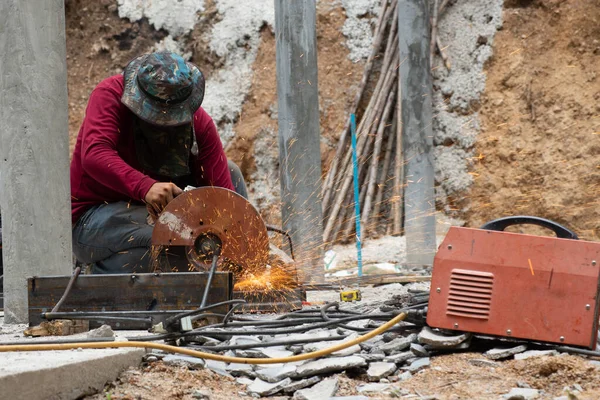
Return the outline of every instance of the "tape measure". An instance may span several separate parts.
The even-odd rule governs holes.
[[[361,293],[359,289],[352,289],[354,290],[349,290],[341,291],[340,294],[340,301],[345,302],[360,301],[361,299]]]

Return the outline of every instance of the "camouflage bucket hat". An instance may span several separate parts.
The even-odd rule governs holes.
[[[137,116],[148,123],[164,126],[175,126],[192,122],[194,112],[200,107],[203,100],[205,88],[205,79],[200,70],[194,65],[185,61],[182,57],[174,53],[166,52],[158,52],[140,56],[130,62],[124,70],[124,78],[125,86],[121,101],[126,106]]]

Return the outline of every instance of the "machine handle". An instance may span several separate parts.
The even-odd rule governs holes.
[[[508,227],[513,225],[530,224],[547,228],[553,231],[558,238],[577,240],[579,239],[577,234],[553,221],[537,217],[529,216],[513,216],[511,217],[506,217],[494,220],[486,223],[479,229],[498,231],[503,231]]]

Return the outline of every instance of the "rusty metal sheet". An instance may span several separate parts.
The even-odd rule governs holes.
[[[152,238],[152,245],[165,247],[178,246],[185,246],[192,251],[196,240],[201,234],[212,234],[218,236],[222,242],[221,256],[244,268],[264,268],[267,262],[269,253],[269,239],[265,224],[255,207],[243,197],[232,191],[216,187],[202,187],[181,194],[167,205],[156,222]]]
[[[457,227],[451,227],[434,259],[427,323],[433,327],[588,347],[595,348],[597,339],[599,308],[600,243]]]
[[[208,274],[197,272],[182,272],[180,273],[99,275],[80,275],[63,305],[59,311],[151,311],[166,310],[192,310],[200,306]],[[29,325],[33,326],[42,322],[41,313],[50,311],[62,296],[71,276],[28,277]],[[232,299],[233,283],[233,275],[228,272],[216,272],[209,295],[208,305]],[[121,323],[119,329],[144,329],[145,326],[133,323]],[[215,313],[226,313],[229,308],[224,306],[222,309],[214,309]]]

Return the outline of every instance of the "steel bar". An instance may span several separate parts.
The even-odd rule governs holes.
[[[58,312],[58,311],[68,296],[72,288],[75,281],[78,277],[81,271],[81,267],[77,266],[74,271],[72,276],[67,286],[63,295],[53,308],[51,312]]]

